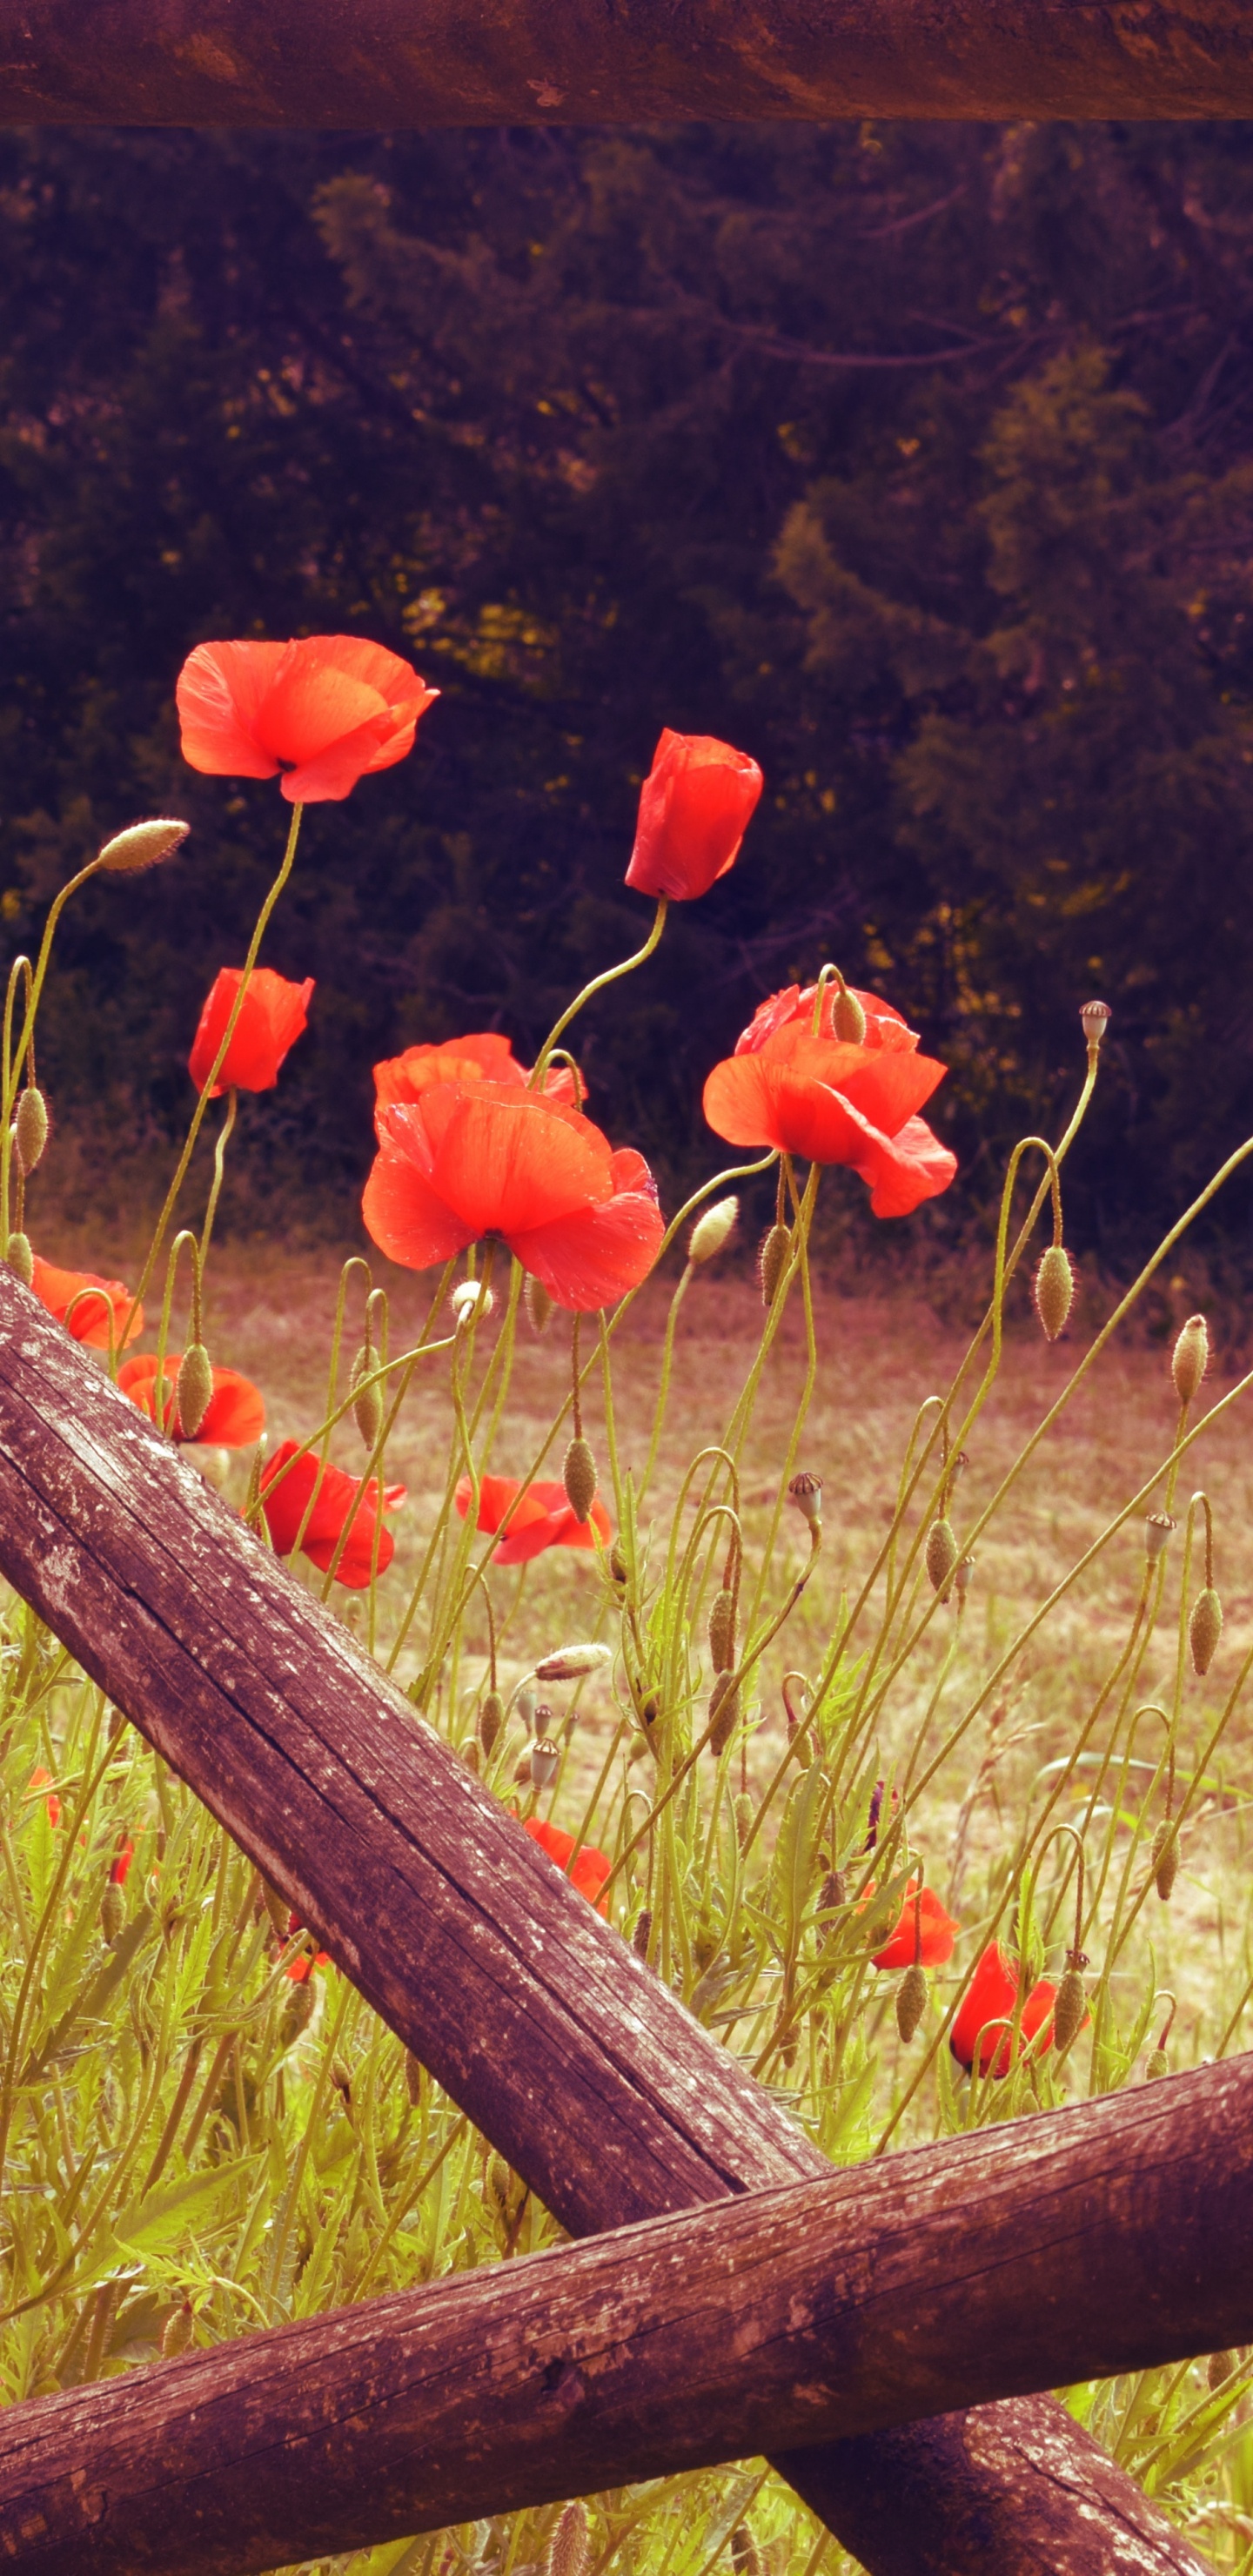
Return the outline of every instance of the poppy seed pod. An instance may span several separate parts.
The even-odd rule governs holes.
[[[362,1384],[363,1380],[369,1379],[378,1365],[378,1356],[367,1343],[359,1349],[353,1361],[350,1376],[350,1385],[354,1390],[353,1414],[359,1434],[366,1449],[372,1452],[382,1431],[383,1415],[382,1389],[379,1384]]]
[[[694,1225],[688,1244],[688,1259],[692,1264],[701,1265],[712,1259],[724,1248],[738,1220],[739,1204],[736,1195],[730,1195],[705,1210]]]
[[[1199,1313],[1187,1318],[1174,1344],[1171,1362],[1171,1371],[1176,1393],[1182,1406],[1189,1405],[1198,1391],[1206,1374],[1210,1356],[1209,1334],[1205,1317]]]
[[[729,1670],[718,1675],[710,1696],[709,1707],[712,1728],[708,1740],[708,1749],[716,1757],[721,1755],[730,1738],[739,1715],[739,1691]]]
[[[14,1232],[8,1238],[5,1257],[8,1265],[25,1287],[32,1288],[34,1276],[34,1258],[29,1239],[24,1232]]]
[[[561,1758],[559,1745],[545,1733],[540,1733],[531,1746],[529,1766],[532,1783],[538,1788],[547,1788],[556,1777]],[[540,1719],[550,1720],[553,1712],[544,1710],[537,1712],[537,1724]]]
[[[715,1673],[721,1674],[733,1668],[736,1659],[735,1650],[736,1608],[734,1594],[724,1587],[716,1596],[711,1609],[708,1634],[711,1659]]]
[[[186,822],[170,818],[156,818],[131,825],[105,842],[98,854],[98,865],[107,872],[139,873],[158,865],[177,850],[189,835],[190,827]]]
[[[759,1250],[758,1262],[762,1301],[768,1311],[772,1306],[790,1254],[792,1241],[790,1229],[782,1223],[775,1223],[763,1238]]]
[[[1178,1839],[1172,1823],[1165,1819],[1157,1828],[1152,1847],[1151,1866],[1159,1898],[1164,1902],[1169,1902],[1178,1873],[1179,1859]]]
[[[1208,1587],[1198,1596],[1189,1621],[1189,1639],[1193,1669],[1198,1676],[1204,1676],[1208,1671],[1221,1639],[1223,1624],[1223,1613],[1220,1599],[1214,1587]]]
[[[928,1532],[925,1549],[925,1568],[933,1589],[942,1600],[946,1598],[959,1557],[958,1545],[948,1517],[940,1517],[933,1522]]]
[[[554,2531],[545,2560],[544,2576],[586,2576],[590,2560],[590,2544],[587,2511],[581,2499],[565,2504]]]
[[[907,2045],[912,2041],[924,2014],[928,1998],[928,1986],[925,1970],[916,1962],[907,1968],[898,1987],[895,2002],[896,2019],[900,2040]]]
[[[212,1366],[206,1347],[199,1340],[189,1343],[179,1365],[176,1384],[176,1408],[182,1436],[194,1442],[205,1420],[214,1391]]]
[[[121,1887],[111,1881],[105,1886],[100,1909],[100,1921],[105,1941],[111,1946],[116,1939],[124,1918],[125,1902]]]
[[[1087,2008],[1086,1995],[1080,1968],[1068,1960],[1068,1964],[1059,1985],[1054,2009],[1053,2028],[1054,2045],[1058,2055],[1064,2054],[1082,2026]]]
[[[1147,1515],[1145,1522],[1145,1545],[1147,1562],[1151,1565],[1160,1558],[1177,1523],[1173,1516],[1163,1513]]]
[[[633,1929],[631,1945],[637,1957],[646,1960],[652,1930],[653,1916],[651,1908],[645,1907],[641,1911]]]
[[[1032,1292],[1037,1314],[1048,1341],[1056,1341],[1065,1326],[1073,1303],[1075,1276],[1070,1256],[1063,1246],[1054,1243],[1045,1251],[1036,1269]]]
[[[562,1481],[568,1502],[578,1524],[587,1524],[597,1492],[597,1471],[595,1459],[589,1443],[581,1436],[577,1436],[569,1443],[563,1464]]]
[[[585,1677],[612,1662],[614,1650],[605,1643],[589,1641],[558,1648],[542,1659],[534,1668],[536,1679],[543,1683],[569,1681]]]
[[[162,2332],[160,2344],[161,2358],[165,2360],[177,2358],[189,2349],[194,2336],[194,2315],[190,2302],[184,2301],[169,2317]]]
[[[523,1294],[526,1312],[532,1328],[537,1335],[542,1334],[550,1321],[554,1308],[555,1302],[539,1279],[527,1273]]]
[[[1081,1025],[1085,1039],[1090,1047],[1098,1049],[1112,1015],[1110,1006],[1097,998],[1083,1005],[1080,1011]]]
[[[44,1096],[37,1086],[29,1083],[19,1096],[14,1125],[14,1142],[19,1165],[24,1176],[34,1170],[41,1159],[46,1146],[49,1129],[48,1112]]]
[[[837,992],[832,1005],[831,1018],[832,1033],[836,1039],[844,1043],[860,1046],[865,1042],[867,1031],[867,1014],[856,992],[844,984]]]
[[[789,1497],[812,1530],[819,1530],[822,1518],[822,1478],[809,1471],[801,1471],[791,1479],[788,1489]]]

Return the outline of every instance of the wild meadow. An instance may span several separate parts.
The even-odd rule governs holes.
[[[1109,1013],[1076,994],[1073,1096],[1062,1132],[1015,1151],[987,1261],[931,1275],[907,1254],[910,1214],[954,1182],[954,1159],[920,1114],[944,1073],[907,1023],[909,994],[854,991],[837,968],[772,995],[705,1085],[710,1178],[675,1210],[580,1075],[579,1032],[599,985],[574,1000],[529,1068],[500,1030],[414,1047],[378,1066],[374,1158],[344,1259],[218,1228],[236,1123],[261,1119],[318,997],[264,965],[264,932],[319,812],[407,753],[433,693],[383,649],[314,637],[295,645],[199,646],[179,682],[185,756],[209,774],[281,779],[292,829],[247,959],[219,973],[189,1042],[189,1135],[153,1229],[89,1242],[58,1218],[56,1135],[37,1076],[37,1016],[58,922],[8,979],[0,1179],[9,1265],[371,1652],[610,1924],[839,2163],[1159,2076],[1243,2046],[1253,1977],[1246,1885],[1248,1386],[1239,1323],[1188,1234],[1216,1178],[1137,1278],[1118,1285],[1070,1259],[1064,1210]],[[552,2242],[557,2225],[387,2030],[218,1826],[17,1598],[3,1610],[0,2364],[8,2404]],[[762,2463],[745,2462],[334,2560],[368,2574],[832,2576],[853,2564]],[[1245,2356],[1228,2353],[1062,2394],[1221,2570],[1253,2569],[1253,2437]],[[729,745],[665,734],[644,791],[627,884],[651,901],[629,969],[645,976],[670,904],[697,899],[736,859],[762,779]],[[194,863],[177,822],[121,831],[83,872],[115,878]],[[906,1249],[867,1271],[839,1254],[839,1193],[861,1192]]]

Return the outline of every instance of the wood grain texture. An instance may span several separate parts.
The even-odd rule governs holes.
[[[821,120],[856,116],[997,118],[1246,117],[1253,113],[1253,29],[1245,0],[475,0],[218,0],[0,0],[0,113],[7,122],[362,128],[513,123],[595,124],[692,118]]]
[[[0,1268],[0,1569],[288,1898],[346,1973],[574,2235],[829,2171],[824,2159],[784,2112],[645,1969],[374,1666],[6,1271]],[[896,2434],[880,2479],[874,2435],[788,2457],[787,2475],[874,2575],[1021,2576],[1054,2562],[1073,2576],[1129,2576],[1189,2566],[1164,2520],[1144,2507],[1149,2537],[1129,2557],[1108,2500],[1112,2467],[1051,2400],[1032,2399],[999,2431],[967,2417]],[[1061,2446],[1069,2484],[1025,2479],[1019,2437],[1040,2457]],[[1064,2553],[1050,2563],[1039,2556],[1033,2508],[1047,2502],[1047,2547],[1054,2548],[1060,2515]],[[908,2560],[900,2558],[899,2498],[909,2492]],[[866,2524],[882,2515],[883,2548]]]
[[[1138,2369],[1253,2339],[1253,2267],[1239,2256],[1253,2237],[1253,2061],[1247,2058],[893,2159],[487,2268],[0,2413],[0,2559],[38,2576],[228,2576],[740,2456],[797,2439],[876,2429],[941,2402]],[[1037,2442],[1029,2417],[1017,2438],[1017,2471],[1063,2498],[1042,2564],[1066,2568],[1066,2441]],[[1113,2471],[1107,2508],[1153,2520]],[[1000,2462],[1015,2448],[1014,2408],[997,2408]],[[868,2456],[869,2524],[882,2518],[874,2481],[882,2444]],[[907,2447],[898,2466],[908,2514],[918,2473]],[[967,2442],[980,2443],[984,2415],[968,2415]],[[1176,2568],[1198,2564],[1180,2543]]]

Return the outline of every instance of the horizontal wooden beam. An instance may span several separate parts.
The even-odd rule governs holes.
[[[0,1264],[0,1570],[318,1933],[341,1968],[574,2236],[829,2172],[828,2163],[779,2106],[648,1971],[366,1656]],[[1028,2399],[788,2454],[786,2476],[876,2576],[1033,2576],[1054,2563],[1072,2576],[1175,2576],[1199,2562],[1064,2410],[1047,2399]]]
[[[490,2267],[0,2412],[0,2560],[37,2576],[231,2576],[781,2447],[798,2439],[878,2429],[943,2403],[1144,2369],[1253,2338],[1253,2060],[1245,2058],[877,2163]]]
[[[1228,118],[1253,116],[1253,19],[1245,0],[916,0],[473,0],[195,0],[0,0],[0,119],[6,122],[360,129],[513,123],[600,124],[698,119],[975,118]]]

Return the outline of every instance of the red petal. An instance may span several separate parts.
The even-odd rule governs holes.
[[[202,773],[267,778],[274,775],[279,761],[263,744],[257,729],[260,710],[287,648],[279,642],[209,642],[196,647],[185,662],[176,687],[183,757]]]
[[[871,1209],[878,1218],[906,1215],[924,1201],[948,1189],[957,1171],[957,1157],[939,1141],[923,1118],[911,1118],[894,1139],[880,1138],[870,1145],[856,1166],[860,1176],[872,1187]]]
[[[402,1149],[400,1122],[412,1114],[401,1109],[384,1112],[390,1130],[375,1159],[363,1193],[362,1212],[367,1232],[388,1258],[415,1271],[449,1259],[475,1239],[475,1228],[450,1208],[417,1166],[414,1152]]]
[[[512,1243],[512,1237],[610,1199],[612,1154],[606,1139],[590,1121],[540,1095],[519,1095],[499,1084],[461,1089],[435,1153],[433,1181],[447,1203],[465,1218],[475,1236],[495,1230]],[[431,1108],[439,1118],[448,1095],[431,1095]]]
[[[560,1306],[585,1313],[615,1302],[640,1284],[654,1266],[664,1238],[664,1226],[649,1174],[649,1187],[619,1189],[607,1203],[510,1238],[510,1248]],[[615,1166],[640,1163],[641,1157],[620,1155],[614,1158]]]

